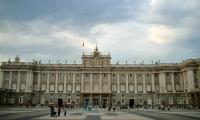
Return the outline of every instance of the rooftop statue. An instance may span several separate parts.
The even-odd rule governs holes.
[[[97,46],[96,46],[94,50],[94,56],[96,56],[100,55],[100,53]]]

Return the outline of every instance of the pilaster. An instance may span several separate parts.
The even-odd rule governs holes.
[[[128,75],[130,74],[126,73],[126,93],[128,94],[129,93],[128,86]]]
[[[12,89],[12,71],[10,71],[9,84],[9,88],[7,89]]]
[[[48,71],[47,76],[47,86],[46,84],[47,88],[46,86],[46,92],[49,93],[49,79],[50,73]]]
[[[117,74],[117,93],[120,93],[120,81],[119,77],[120,77],[118,72]]]
[[[17,90],[15,91],[19,92],[20,88],[20,83],[21,79],[20,81],[21,77],[21,74],[19,70],[18,73],[18,77],[17,86]]]
[[[75,78],[76,76],[75,75],[77,74],[73,73],[73,84],[72,93],[75,93]]]

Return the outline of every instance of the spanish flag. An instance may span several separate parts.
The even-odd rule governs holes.
[[[82,45],[84,48],[84,41]]]

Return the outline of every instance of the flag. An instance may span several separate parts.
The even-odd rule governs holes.
[[[82,45],[83,45],[84,48],[84,41]]]

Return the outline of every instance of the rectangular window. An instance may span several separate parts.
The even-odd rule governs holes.
[[[138,74],[137,75],[138,78],[142,78],[142,74],[140,73]]]
[[[77,73],[77,77],[80,77],[79,73],[78,75]]]
[[[115,77],[115,74],[112,74],[113,77]]]
[[[62,73],[59,73],[58,76],[61,77],[62,75]]]
[[[178,76],[178,73],[174,73],[174,76]]]
[[[71,99],[69,97],[67,101],[69,102],[67,103],[71,103]]]
[[[166,73],[166,76],[169,77],[170,77],[170,73]]]
[[[126,75],[122,74],[121,73],[121,77],[124,77]]]
[[[89,74],[85,74],[85,77],[89,77]]]
[[[45,76],[45,73],[42,73],[42,76]]]
[[[103,76],[106,77],[106,74],[104,72]]]
[[[158,73],[156,73],[155,72],[154,77],[158,77]]]
[[[146,77],[149,78],[150,76],[149,72],[148,74],[147,72]]]
[[[131,74],[129,74],[129,77],[133,77],[133,75]]]
[[[76,103],[79,103],[79,98],[77,98],[76,101]]]
[[[124,98],[121,99],[122,104],[124,104]]]
[[[72,73],[70,73],[69,76],[72,77]]]

